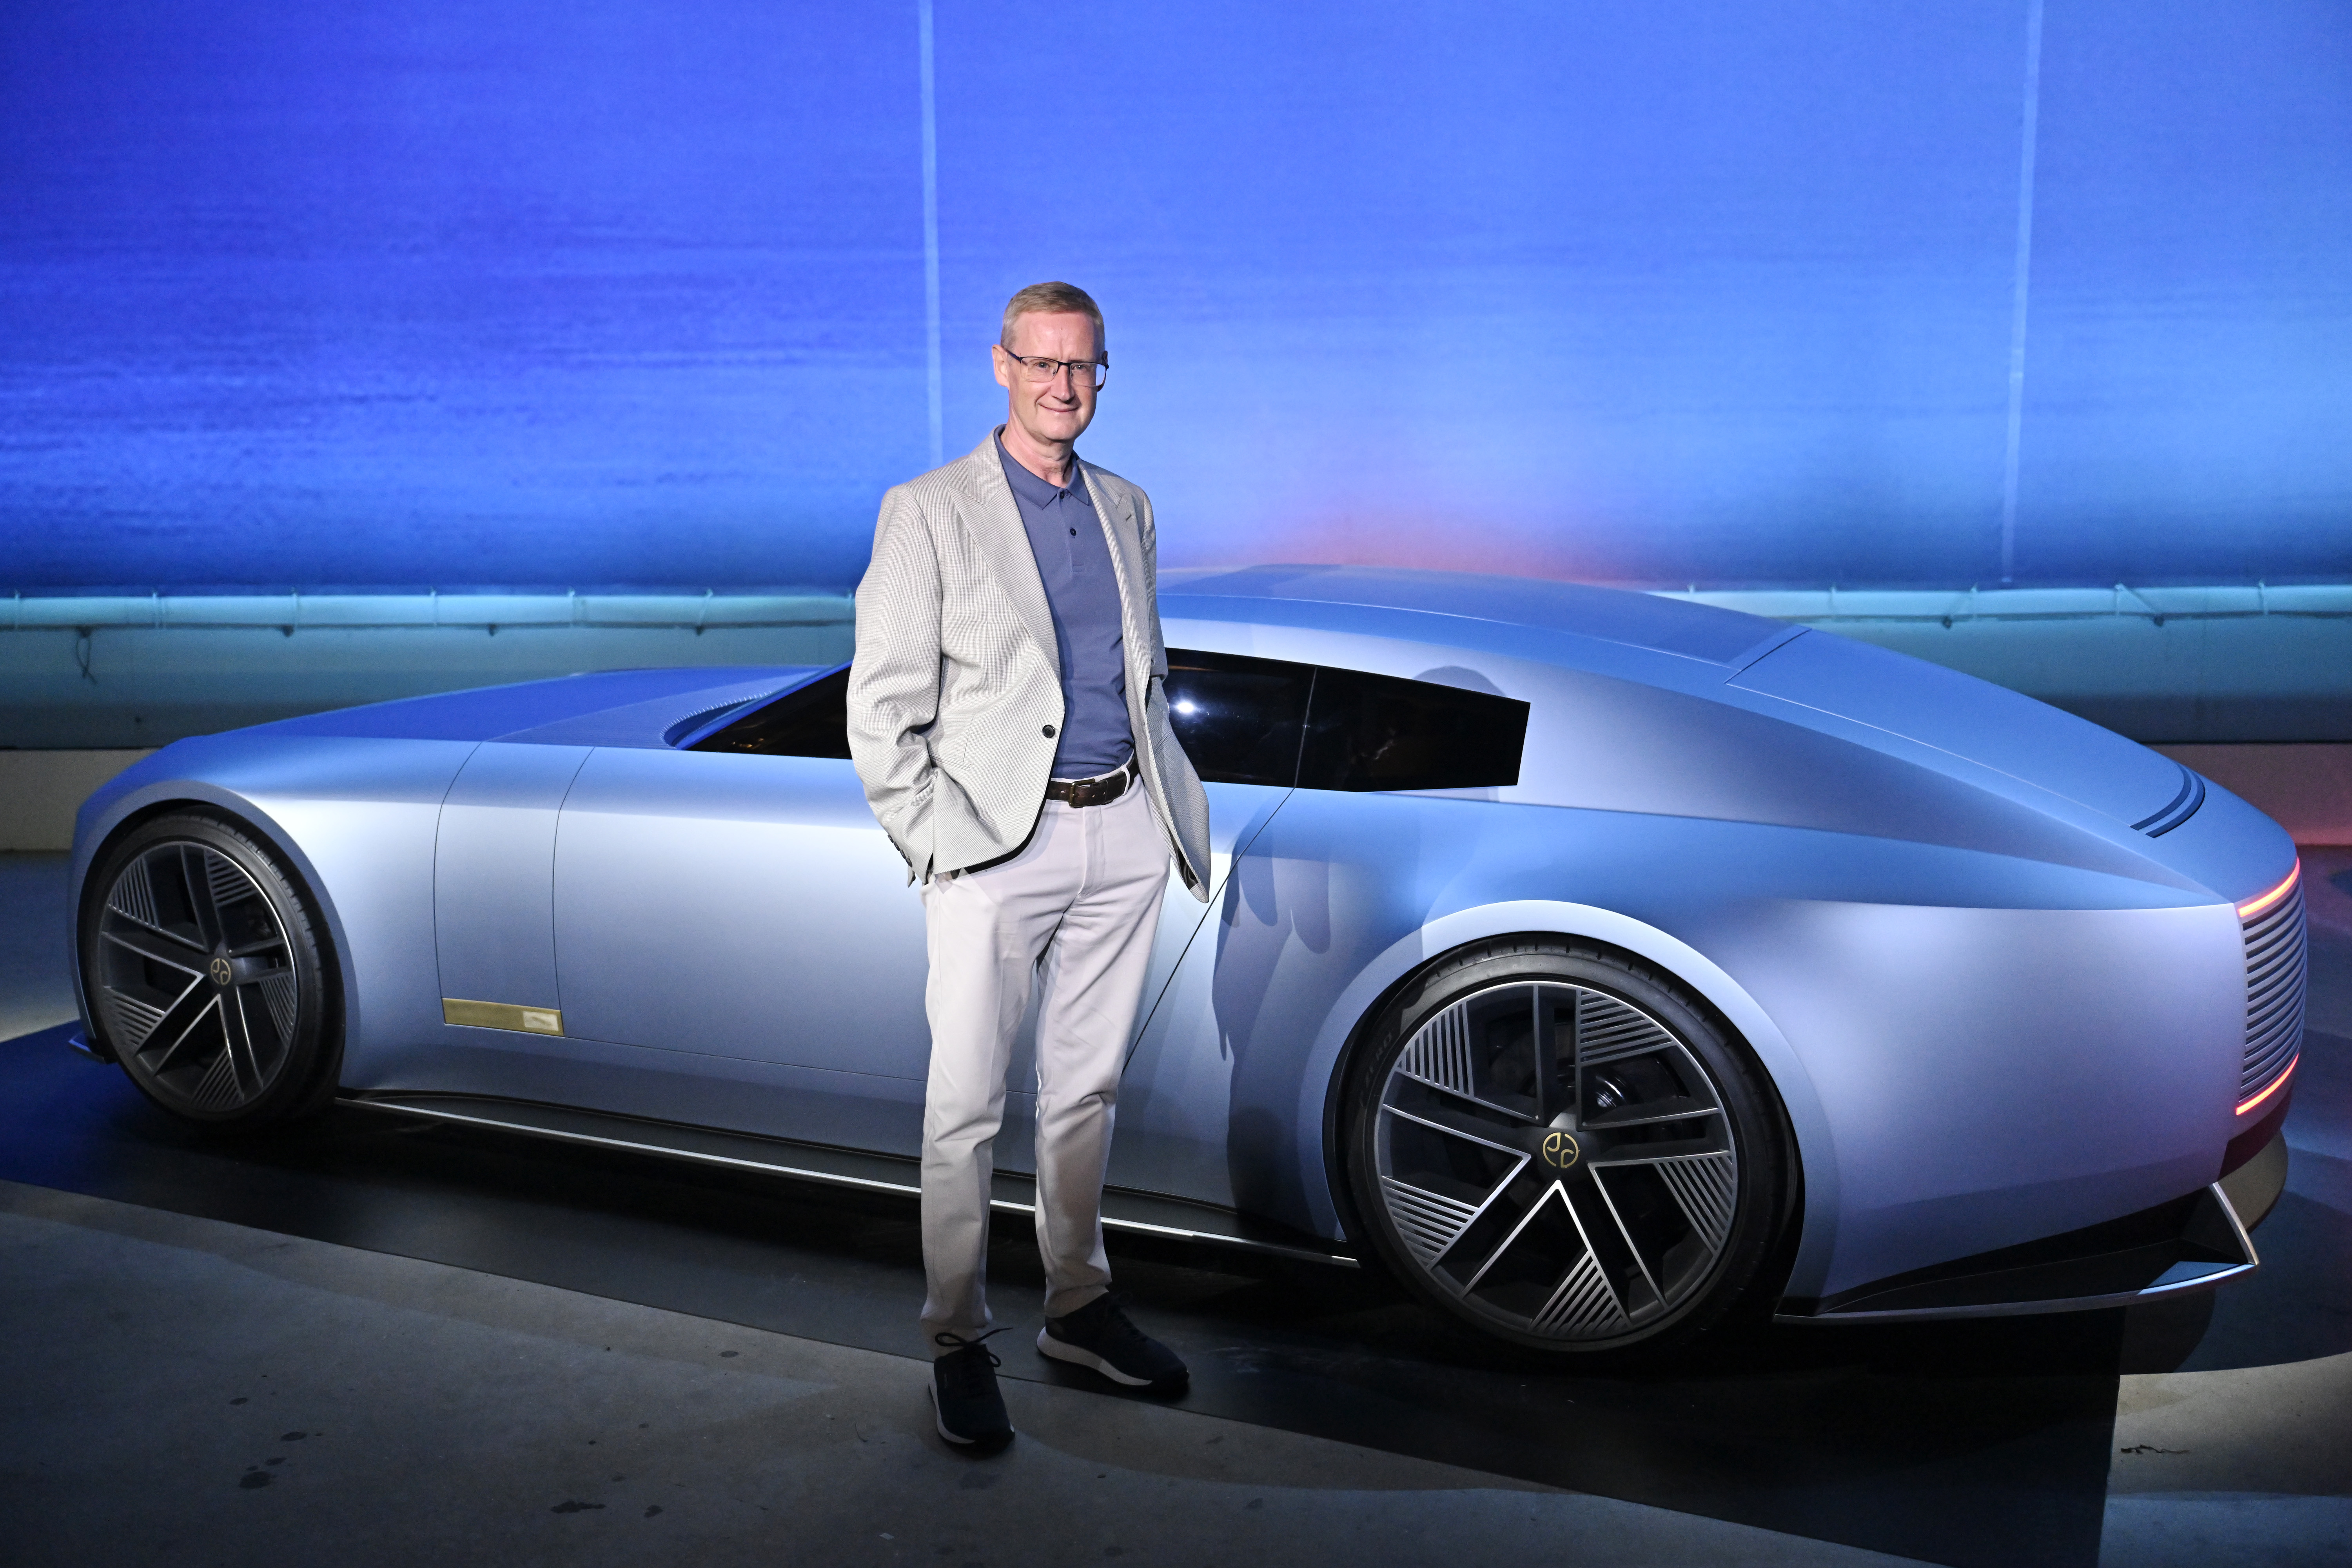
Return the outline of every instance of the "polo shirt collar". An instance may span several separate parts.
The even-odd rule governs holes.
[[[1092,503],[1084,479],[1079,460],[1072,457],[1070,482],[1066,486],[1055,487],[1034,473],[1010,456],[999,433],[993,437],[1003,468],[1009,482],[1017,495],[1034,506],[1046,506],[1065,496],[1090,508]]]

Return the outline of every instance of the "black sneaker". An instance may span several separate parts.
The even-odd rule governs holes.
[[[934,1335],[936,1342],[950,1348],[933,1361],[932,1396],[939,1433],[947,1442],[990,1453],[1007,1445],[1014,1435],[995,1378],[998,1357],[978,1340],[968,1342],[950,1332]]]
[[[1187,1367],[1176,1354],[1136,1328],[1108,1293],[1082,1308],[1059,1318],[1048,1317],[1037,1339],[1037,1349],[1046,1356],[1091,1368],[1120,1384],[1171,1394],[1184,1387],[1190,1379]]]

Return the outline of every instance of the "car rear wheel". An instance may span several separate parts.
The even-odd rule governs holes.
[[[1612,954],[1562,945],[1515,942],[1477,949],[1443,963],[1390,1004],[1371,1027],[1350,1076],[1346,1142],[1351,1193],[1376,1247],[1392,1270],[1441,1310],[1486,1332],[1539,1351],[1599,1359],[1653,1353],[1687,1340],[1750,1296],[1772,1255],[1790,1187],[1790,1158],[1777,1099],[1746,1050],[1671,978]]]
[[[89,881],[79,926],[82,974],[92,1019],[103,1045],[148,1099],[181,1119],[216,1129],[252,1130],[318,1110],[332,1096],[339,1062],[313,904],[279,857],[237,827],[209,816],[176,815],[144,823],[109,849]]]

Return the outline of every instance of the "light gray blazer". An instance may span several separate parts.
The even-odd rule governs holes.
[[[1045,590],[992,435],[966,456],[885,493],[869,566],[856,592],[855,648],[847,700],[848,746],[875,816],[908,863],[912,881],[1008,856],[1026,841],[1041,812],[1064,712],[1056,646]],[[1156,535],[1149,498],[1128,480],[1081,459],[1079,466],[1109,543],[1122,604],[1127,706],[1143,783],[1170,833],[1178,868],[1197,899],[1208,899],[1209,810],[1198,775],[1171,731],[1163,687],[1168,668],[1156,597]]]

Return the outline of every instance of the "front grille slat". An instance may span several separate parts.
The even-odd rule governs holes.
[[[2261,989],[2279,978],[2299,971],[2299,948],[2290,946],[2282,951],[2249,954],[2248,983],[2251,988]]]
[[[2276,977],[2260,991],[2250,994],[2247,1007],[2249,1030],[2259,1029],[2272,1016],[2282,1008],[2294,1006],[2298,1001],[2303,988],[2304,976],[2300,965]]]
[[[2258,1087],[2266,1080],[2267,1071],[2281,1064],[2290,1056],[2296,1042],[2294,1037],[2284,1030],[2259,1042],[2262,1054],[2251,1062],[2246,1076],[2246,1088]]]
[[[2249,955],[2249,985],[2259,986],[2271,981],[2284,971],[2299,968],[2300,950],[2292,944],[2275,944],[2266,952],[2257,949]]]
[[[2303,989],[2303,976],[2299,968],[2291,968],[2274,976],[2258,990],[2250,991],[2247,1001],[2248,1028],[2259,1027],[2259,1020],[2280,1003],[2292,1003]]]
[[[2283,1050],[2289,1049],[2298,1042],[2300,1036],[2299,1020],[2290,1016],[2276,1020],[2250,1040],[2247,1053],[2250,1064],[2259,1058],[2266,1058]]]
[[[2247,1048],[2249,1056],[2269,1045],[2273,1038],[2281,1035],[2300,1034],[2299,1009],[2289,1008],[2256,1021],[2248,1035]]]
[[[2273,935],[2258,944],[2249,943],[2248,962],[2250,979],[2283,963],[2292,963],[2300,950],[2299,932],[2287,932]]]
[[[2246,975],[2245,1038],[2239,1090],[2242,1097],[2251,1097],[2271,1081],[2293,1060],[2302,1037],[2307,974],[2304,900],[2299,879],[2288,896],[2253,919],[2242,921]]]
[[[2303,965],[2294,963],[2246,994],[2246,1028],[2257,1031],[2278,1006],[2293,1006],[2303,994]]]
[[[2256,952],[2270,952],[2278,950],[2282,945],[2290,945],[2300,926],[2300,921],[2291,918],[2271,920],[2248,931],[2246,934],[2250,950]],[[2287,912],[2290,917],[2300,913],[2299,908],[2290,907]]]
[[[2250,1022],[2249,1047],[2266,1043],[2274,1036],[2290,1032],[2300,1026],[2300,1008],[2294,1004],[2297,999],[2289,998],[2284,1005],[2273,1007]]]
[[[2247,945],[2250,973],[2291,958],[2300,948],[2300,931],[2291,927],[2262,936],[2250,936]]]
[[[2248,1027],[2251,1036],[2263,1034],[2273,1027],[2284,1027],[2299,1015],[2303,999],[2303,986],[2296,985],[2284,988],[2263,1001],[2260,1005],[2249,1008]]]
[[[2266,1047],[2278,1038],[2299,1035],[2301,1021],[2298,1009],[2287,1007],[2262,1020],[2250,1033],[2248,1040],[2248,1054]]]

